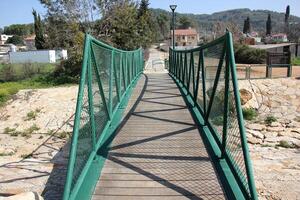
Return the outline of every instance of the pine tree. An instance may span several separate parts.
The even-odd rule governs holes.
[[[141,0],[138,11],[138,18],[139,18],[143,15],[144,15],[148,12],[149,8],[149,0]]]
[[[271,14],[268,14],[268,18],[266,24],[266,35],[271,35],[272,27]]]
[[[36,37],[35,38],[35,45],[37,49],[45,49],[46,47],[46,42],[44,36],[44,32],[42,22],[39,14],[34,10],[33,9],[32,13],[34,17],[34,29]]]

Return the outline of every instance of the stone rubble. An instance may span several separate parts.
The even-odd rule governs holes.
[[[299,200],[300,198],[300,148],[300,80],[295,78],[283,78],[279,79],[273,79],[243,80],[239,81],[239,86],[241,90],[251,93],[252,98],[244,99],[244,108],[253,108],[257,110],[258,114],[257,118],[252,121],[246,121],[246,129],[250,152],[254,169],[254,173],[256,185],[260,199],[265,200]],[[277,120],[267,124],[265,122],[266,118],[272,116]]]

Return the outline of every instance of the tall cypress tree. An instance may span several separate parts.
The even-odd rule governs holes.
[[[36,37],[35,38],[35,45],[37,49],[45,49],[46,47],[46,42],[44,36],[44,32],[42,22],[39,14],[34,10],[33,9],[32,13],[34,17],[34,29]]]
[[[251,32],[250,18],[248,16],[246,20],[244,20],[244,22],[243,33],[246,34]]]
[[[271,35],[272,27],[271,14],[268,14],[268,16],[266,24],[266,35]]]
[[[285,19],[285,30],[284,30],[287,35],[289,34],[289,22],[290,12],[290,8],[289,4],[286,8]]]
[[[286,8],[285,19],[285,23],[288,23],[290,14],[290,7],[289,4]]]

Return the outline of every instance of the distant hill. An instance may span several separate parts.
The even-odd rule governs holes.
[[[263,32],[265,31],[267,17],[270,12],[271,15],[273,31],[278,32],[282,31],[284,24],[285,13],[281,13],[268,10],[251,10],[247,8],[242,9],[238,9],[228,10],[211,14],[185,14],[177,13],[177,17],[185,16],[191,19],[195,23],[196,27],[200,32],[205,31],[211,31],[213,23],[218,21],[223,22],[229,22],[229,21],[233,22],[239,26],[242,31],[244,20],[249,16],[250,18],[252,31]],[[155,16],[163,13],[167,14],[171,17],[171,12],[160,9],[151,9]],[[295,16],[291,15],[290,18],[290,22],[297,23],[300,25],[300,17]],[[285,8],[282,9],[285,10]]]

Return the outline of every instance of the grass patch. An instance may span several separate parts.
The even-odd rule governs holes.
[[[24,159],[32,157],[32,153],[28,154],[22,154],[21,157],[22,158]]]
[[[41,129],[35,124],[32,125],[32,126],[25,130],[23,130],[25,131],[21,133],[21,136],[27,138],[27,139],[30,138],[33,133]]]
[[[295,148],[295,145],[288,142],[284,140],[282,140],[279,142],[280,143],[276,145],[276,147],[291,148]]]
[[[275,122],[278,120],[273,116],[267,116],[264,121],[265,123],[265,124],[270,125],[273,123],[271,122]]]
[[[0,81],[17,81],[27,79],[37,75],[41,75],[51,73],[58,67],[58,64],[46,63],[20,63],[10,64],[12,63],[6,64],[2,63],[1,65],[0,63]]]
[[[212,123],[217,126],[222,126],[223,124],[223,116],[218,116],[212,119]]]
[[[2,152],[1,151],[0,156],[11,156],[15,154],[12,152],[6,153]]]
[[[300,66],[300,58],[299,57],[296,57],[292,58],[292,62],[291,60],[292,65]]]
[[[56,79],[54,78],[50,78],[53,76],[49,75],[47,76],[40,76],[25,80],[13,82],[10,82],[0,83],[0,107],[5,105],[6,102],[12,98],[12,96],[16,94],[19,90],[26,89],[36,89],[54,87],[59,85],[62,86],[72,85],[75,82],[71,83],[73,82],[68,83],[69,80],[65,81],[67,82],[62,82],[61,78],[57,77]]]
[[[33,111],[31,111],[27,113],[25,119],[24,120],[26,121],[35,120],[39,112],[40,114],[41,110],[42,109],[36,109]]]
[[[251,108],[243,108],[242,110],[244,119],[250,121],[254,120],[258,115],[257,111],[255,110],[257,109]]]
[[[69,133],[65,131],[58,133],[57,136],[58,138],[63,139],[68,137],[69,135]]]
[[[5,128],[3,133],[6,134],[11,135],[9,136],[17,137],[20,133],[18,130],[17,132],[15,128],[11,128],[7,127]]]

